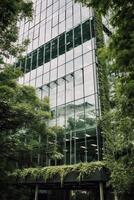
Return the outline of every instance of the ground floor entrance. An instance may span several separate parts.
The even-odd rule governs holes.
[[[100,192],[96,190],[96,191],[80,190],[53,190],[47,191],[43,190],[45,191],[41,191],[38,196],[38,200],[100,200],[99,193]]]

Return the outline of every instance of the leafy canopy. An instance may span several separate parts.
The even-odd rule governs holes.
[[[23,41],[25,42],[21,45],[16,45],[16,44],[18,37],[18,28],[17,23],[21,20],[27,18],[32,18],[32,10],[33,12],[32,5],[32,1],[20,0],[0,0],[0,59],[2,63],[2,59],[4,55],[4,57],[9,57],[9,55],[18,56],[24,49],[24,45],[26,45],[28,41]]]

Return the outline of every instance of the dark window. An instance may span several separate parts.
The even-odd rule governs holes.
[[[52,43],[52,59],[56,58],[57,56],[57,38],[53,40]]]
[[[89,40],[90,40],[91,36],[90,38],[90,20],[89,20],[84,23],[82,25],[83,38],[83,42],[85,42]]]
[[[37,50],[36,50],[32,52],[32,69],[35,69],[37,66]]]
[[[73,30],[70,30],[70,31],[66,33],[66,41],[67,51],[68,51],[73,48]]]
[[[63,33],[63,34],[59,36],[59,55],[61,55],[65,53],[65,33]]]
[[[15,67],[18,68],[19,68],[21,63],[20,64],[20,60],[19,60],[15,63]]]
[[[26,64],[26,72],[29,72],[31,69],[31,54],[29,54],[27,55]]]
[[[49,62],[50,60],[50,42],[46,44],[45,47],[45,63]]]
[[[83,23],[83,24],[76,27],[72,30],[68,31],[67,33],[63,33],[59,36],[54,39],[50,42],[49,42],[30,53],[28,54],[26,58],[20,60],[16,63],[16,67],[22,66],[21,67],[22,71],[27,73],[28,72],[32,69],[34,69],[38,66],[40,66],[44,63],[46,63],[50,61],[50,59],[53,59],[57,57],[59,55],[57,54],[61,55],[65,53],[65,48],[67,52],[73,48],[73,32],[74,30],[74,47],[76,47],[82,43],[82,37],[83,35],[83,42],[85,42],[89,40],[93,37],[95,36],[94,25],[94,20],[87,20],[87,21]],[[38,53],[38,64],[37,61],[37,51]],[[52,52],[52,56],[50,58],[50,52]],[[25,68],[25,64],[26,66],[26,71]],[[32,56],[32,60],[31,62],[31,58]],[[82,32],[82,36],[81,33]],[[59,46],[58,44],[59,42]],[[66,49],[65,46],[66,45]],[[25,63],[26,61],[26,65]],[[82,28],[82,31],[81,30]],[[66,37],[65,35],[66,34]],[[65,43],[66,41],[66,44]],[[59,53],[58,52],[59,50]]]
[[[94,19],[92,19],[91,22],[91,35],[92,33],[91,37],[95,37],[94,22]]]
[[[21,63],[21,69],[24,73],[25,71],[25,58],[24,58],[20,61]]]
[[[77,26],[74,30],[74,46],[76,47],[81,44],[81,25]]]
[[[44,45],[39,48],[38,57],[38,66],[41,66],[43,64],[44,56]]]

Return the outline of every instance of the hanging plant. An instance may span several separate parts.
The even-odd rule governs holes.
[[[66,177],[71,173],[77,173],[78,175],[78,179],[79,181],[85,177],[90,176],[93,172],[94,174],[96,170],[100,170],[105,167],[105,163],[100,161],[96,161],[96,162],[85,163],[81,163],[72,165],[54,166],[45,167],[41,168],[32,168],[18,169],[9,176],[16,177],[22,179],[29,177],[35,180],[36,179],[42,179],[46,182],[56,177],[60,178],[61,185],[62,185],[65,178]]]

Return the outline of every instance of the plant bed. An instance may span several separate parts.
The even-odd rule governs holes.
[[[104,178],[104,182],[106,177],[105,175],[105,165],[103,162],[97,161],[98,162],[85,163],[81,163],[73,165],[53,166],[46,167],[40,168],[30,168],[19,170],[19,169],[15,171],[15,172],[11,174],[12,177],[16,177],[17,179],[15,180],[19,183],[25,183],[23,182],[30,183],[55,183],[61,183],[61,185],[64,183],[72,182],[89,181],[103,181]]]

